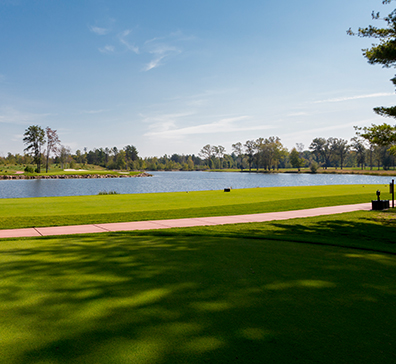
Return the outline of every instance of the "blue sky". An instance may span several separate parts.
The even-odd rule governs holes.
[[[373,40],[347,36],[346,29],[372,24],[383,26],[383,22],[371,20],[371,11],[376,10],[386,16],[393,8],[393,4],[383,6],[380,0],[334,0],[330,1],[302,0],[269,1],[263,0],[203,0],[197,1],[175,0],[0,0],[0,154],[23,153],[22,135],[29,125],[49,126],[57,130],[63,145],[76,149],[135,145],[141,156],[160,156],[166,154],[197,154],[205,144],[222,145],[231,153],[231,144],[261,137],[278,136],[288,149],[302,142],[307,148],[314,137],[336,137],[348,139],[354,136],[354,125],[364,126],[373,123],[392,122],[373,114],[372,107],[395,105],[395,91],[390,80],[394,74],[393,70],[370,65],[362,56],[361,49],[370,46]]]

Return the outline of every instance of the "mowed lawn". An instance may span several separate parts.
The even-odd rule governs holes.
[[[391,363],[395,361],[396,294],[395,213],[370,211],[276,222],[107,234],[52,238],[0,240],[0,362],[9,364],[110,363],[163,364],[190,363]]]
[[[389,198],[388,185],[330,185],[328,186],[259,188],[247,189],[237,189],[230,192],[216,191],[200,191],[192,192],[107,195],[10,199],[0,199],[0,229],[87,224],[97,223],[133,221],[233,215],[292,210],[328,206],[368,202],[376,198],[375,191],[381,189],[381,198]]]

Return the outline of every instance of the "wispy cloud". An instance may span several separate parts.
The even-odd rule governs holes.
[[[147,116],[141,115],[143,118],[143,122],[150,124],[148,129],[154,129],[156,133],[162,133],[170,130],[175,128],[177,123],[179,119],[184,119],[193,115],[194,115],[194,112],[188,111],[189,112],[172,113],[153,116]]]
[[[161,65],[163,60],[172,56],[174,56],[182,52],[181,49],[177,48],[178,47],[168,45],[164,43],[156,43],[154,44],[150,43],[150,46],[148,52],[154,56],[154,57],[149,63],[145,65],[143,69],[144,71],[148,71]]]
[[[129,43],[129,40],[128,42],[127,38],[131,32],[131,30],[125,30],[119,34],[118,37],[119,40],[121,44],[122,44],[129,50],[137,54],[139,54],[139,47],[138,47],[133,44]]]
[[[349,122],[351,123],[346,123],[329,125],[321,127],[305,129],[301,127],[301,130],[283,134],[282,137],[286,140],[294,141],[298,140],[302,140],[309,135],[313,137],[323,136],[323,134],[327,134],[331,132],[347,129],[350,129],[353,134],[353,126],[357,124],[356,122]]]
[[[310,114],[306,112],[293,112],[288,114],[285,116],[291,117],[306,116]]]
[[[165,64],[170,59],[184,52],[180,44],[197,39],[193,36],[186,36],[180,31],[173,32],[165,36],[160,36],[149,39],[145,41],[139,46],[136,41],[133,41],[133,32],[130,28],[117,33],[113,41],[102,47],[98,48],[101,53],[108,54],[115,52],[121,47],[125,50],[141,55],[149,55],[151,59],[142,66],[142,71],[149,71]],[[109,33],[111,29],[94,26],[89,26],[90,31],[98,35],[105,35]]]
[[[102,48],[98,48],[101,53],[113,53],[115,51],[115,47],[111,45],[107,45]]]
[[[161,61],[164,57],[158,57],[152,60],[147,64],[143,67],[144,72],[145,71],[148,71],[155,68],[159,66]]]
[[[144,44],[144,50],[153,56],[153,57],[143,68],[144,71],[148,71],[158,67],[165,63],[165,59],[169,59],[183,53],[183,48],[181,47],[181,43],[191,41],[197,39],[193,36],[188,36],[184,35],[181,31],[177,31],[169,34],[168,36],[156,37],[146,41]]]
[[[104,28],[93,26],[89,26],[90,31],[98,35],[104,35],[108,34],[110,30],[106,28]]]
[[[99,109],[97,110],[83,110],[82,109],[81,114],[97,114],[109,111],[108,109]]]
[[[249,125],[244,124],[252,117],[248,116],[239,116],[237,117],[225,118],[209,123],[198,125],[186,127],[178,128],[173,128],[174,124],[169,127],[168,130],[149,132],[144,135],[146,136],[153,137],[170,138],[174,138],[183,137],[187,135],[206,134],[237,132],[248,131],[265,130],[275,128],[271,125]]]
[[[340,102],[352,100],[362,99],[380,97],[389,96],[393,96],[396,94],[392,93],[374,93],[372,94],[360,95],[345,97],[335,98],[323,100],[316,101],[313,103],[323,103],[336,102]]]
[[[11,137],[11,141],[16,142],[20,142],[22,139],[23,141],[24,135],[22,134],[15,134]]]
[[[25,124],[40,121],[45,118],[53,114],[47,113],[32,113],[28,112],[20,111],[12,107],[5,107],[0,109],[0,123],[23,124]]]

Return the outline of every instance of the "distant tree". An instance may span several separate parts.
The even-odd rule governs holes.
[[[28,127],[25,131],[23,141],[26,146],[27,147],[23,150],[29,153],[33,156],[34,163],[37,165],[37,170],[36,168],[37,173],[40,173],[41,160],[42,154],[42,147],[45,142],[45,132],[41,127],[37,125],[33,125]]]
[[[127,160],[135,161],[138,160],[138,152],[135,146],[131,145],[126,145],[128,146],[124,147],[124,151],[126,152],[126,156]]]
[[[303,167],[306,165],[308,159],[309,161],[312,153],[309,151],[304,151],[304,144],[302,143],[296,143],[296,148],[299,153],[299,157],[303,160],[303,164],[300,166]]]
[[[339,159],[340,163],[340,168],[343,169],[343,166],[345,158],[350,148],[349,144],[348,146],[348,141],[340,138],[333,138],[329,141],[331,142],[330,148],[333,153],[333,156]]]
[[[235,154],[240,161],[240,166],[242,172],[243,170],[243,165],[242,161],[244,153],[243,152],[243,147],[241,142],[236,142],[238,143],[232,144],[232,149]]]
[[[300,170],[300,168],[304,166],[305,162],[305,160],[304,159],[300,157],[300,154],[295,147],[291,151],[289,156],[290,162],[293,168],[297,168],[299,172]]]
[[[100,155],[101,165],[105,167],[109,161],[110,159],[111,150],[107,147],[104,148],[106,149],[101,148],[99,149]],[[104,162],[103,159],[103,155],[104,157]]]
[[[59,161],[61,165],[61,169],[64,169],[64,166],[68,163],[70,162],[71,156],[71,151],[70,147],[65,146],[61,145],[57,150],[58,151],[58,155]]]
[[[116,169],[121,170],[126,168],[126,153],[124,150],[120,150],[116,157],[116,162],[115,160],[116,165]]]
[[[249,166],[249,172],[251,172],[252,165],[254,161],[254,156],[256,149],[256,144],[254,140],[247,140],[244,145],[245,150],[245,154],[246,154]]]
[[[76,154],[73,157],[77,163],[84,165],[87,163],[87,153],[82,154],[81,150],[77,149],[79,150],[76,150]]]
[[[52,152],[56,153],[58,145],[60,144],[60,141],[56,130],[52,130],[51,128],[47,126],[45,130],[47,138],[46,160],[46,173],[48,172],[49,162],[50,153]]]
[[[301,158],[302,156],[302,154],[304,150],[304,144],[302,143],[296,143],[296,150],[299,152],[300,156]]]
[[[192,156],[188,156],[187,161],[186,165],[187,164],[188,171],[189,170],[193,171],[195,167],[194,166],[194,162]]]
[[[209,144],[208,144],[204,146],[199,153],[199,156],[204,159],[206,159],[209,167],[210,167],[210,161],[211,159],[214,155],[214,148]]]
[[[272,136],[264,139],[262,138],[259,139],[260,143],[257,143],[258,148],[258,152],[260,155],[260,160],[262,163],[264,168],[268,170],[278,168],[279,162],[282,156],[283,152],[283,147],[280,141],[279,137]]]
[[[370,147],[370,164],[372,170],[372,163],[373,153],[375,149],[379,148],[386,147],[386,150],[394,156],[396,156],[396,126],[392,126],[385,123],[381,125],[370,124],[372,125],[369,127],[359,127],[355,126],[356,134],[360,137],[364,139],[369,143]],[[378,162],[378,153],[376,153],[376,159]],[[381,155],[385,156],[386,154],[382,153]]]
[[[287,157],[288,153],[286,148],[284,148],[279,137],[275,136],[273,136],[269,138],[270,146],[271,144],[272,155],[272,159],[271,164],[273,169],[279,169],[279,165],[281,160]]]
[[[214,147],[216,156],[219,160],[220,164],[220,169],[222,169],[223,159],[225,154],[226,148],[220,145],[216,147]]]
[[[261,137],[255,140],[255,158],[257,171],[259,171],[260,165],[261,167],[262,157],[262,152],[264,144],[265,139]]]
[[[352,138],[351,139],[351,143],[352,141],[351,147],[356,153],[356,160],[358,167],[361,166],[361,169],[364,169],[365,159],[365,153],[366,149],[364,144],[360,139],[359,137],[354,137]]]
[[[330,165],[331,152],[329,140],[327,140],[324,138],[314,138],[309,147],[316,156],[318,161],[318,162],[322,161],[325,169],[326,168]]]
[[[15,157],[12,153],[8,152],[8,154],[6,158],[5,157],[6,162],[8,165],[12,165],[17,163],[16,156]]]

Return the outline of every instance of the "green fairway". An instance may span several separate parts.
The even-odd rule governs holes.
[[[0,268],[1,272],[0,297],[0,362],[10,364],[35,364],[82,363],[86,364],[137,363],[164,364],[187,363],[390,363],[395,361],[395,335],[396,262],[394,213],[373,211],[268,223],[179,229],[152,232],[103,234],[72,237],[4,240],[0,242]]]
[[[176,218],[233,215],[292,210],[317,207],[368,202],[376,198],[375,191],[380,188],[382,198],[389,198],[388,185],[331,185],[330,186],[286,187],[240,189],[232,190],[229,194],[222,191],[207,191],[168,193],[131,194],[127,195],[81,196],[34,198],[12,199],[0,199],[0,228],[4,229],[13,228],[52,226],[97,223],[150,220]]]

